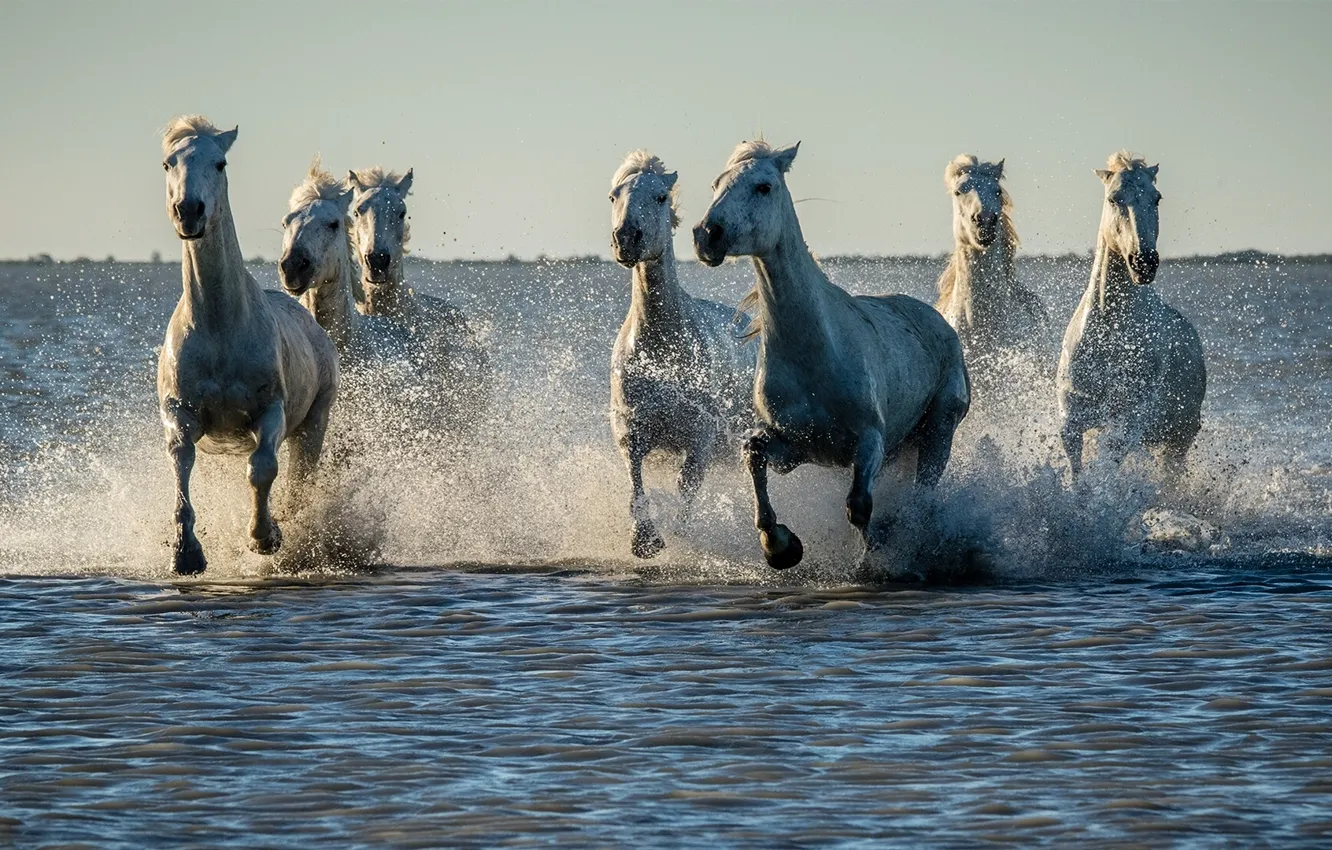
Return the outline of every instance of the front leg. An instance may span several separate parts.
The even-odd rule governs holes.
[[[803,545],[797,535],[778,522],[767,493],[767,470],[770,453],[779,452],[785,447],[779,436],[765,429],[759,429],[750,433],[742,446],[746,466],[752,478],[755,501],[755,525],[759,532],[761,546],[768,565],[774,569],[785,569],[796,566],[803,557]]]
[[[631,434],[624,439],[623,448],[631,481],[632,492],[630,510],[633,526],[631,550],[635,557],[646,559],[653,557],[665,547],[665,543],[656,530],[651,518],[650,507],[643,487],[642,476],[642,461],[651,449],[646,441]]]
[[[258,554],[271,555],[280,547],[282,538],[279,526],[272,518],[269,505],[271,488],[278,474],[277,450],[285,435],[285,413],[281,401],[274,400],[256,421],[252,432],[256,441],[256,447],[250,456],[248,474],[253,496],[253,508],[249,547]]]
[[[1072,482],[1076,482],[1082,470],[1084,438],[1084,429],[1070,417],[1066,419],[1061,428],[1061,438],[1064,450],[1069,464]]]
[[[860,435],[853,467],[853,482],[847,498],[846,508],[848,521],[859,530],[867,546],[870,545],[869,526],[873,510],[872,488],[884,462],[884,446],[882,433],[876,429],[868,429]]]
[[[169,398],[163,402],[162,415],[169,452],[173,460],[176,483],[175,536],[173,543],[173,571],[179,575],[198,575],[206,570],[206,561],[201,545],[194,532],[195,512],[192,506],[189,489],[191,475],[196,455],[196,444],[202,435],[202,429],[196,415],[177,399]]]

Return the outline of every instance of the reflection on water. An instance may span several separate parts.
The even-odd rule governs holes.
[[[11,578],[0,583],[1,682],[0,793],[6,801],[0,834],[19,844],[87,842],[88,846],[255,846],[305,846],[322,839],[343,846],[500,845],[507,838],[616,846],[670,845],[817,846],[859,840],[974,846],[982,842],[1158,846],[1192,836],[1223,834],[1242,844],[1332,839],[1325,774],[1332,761],[1332,636],[1324,626],[1332,596],[1326,565],[1296,557],[1263,573],[1202,564],[1181,578],[1161,569],[1090,584],[878,591],[653,585],[574,571],[451,572],[391,570],[358,579],[163,586],[106,579]]]

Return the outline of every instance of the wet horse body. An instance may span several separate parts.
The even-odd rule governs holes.
[[[168,129],[163,144],[168,187],[168,212],[183,243],[183,292],[170,321],[157,367],[160,410],[175,468],[177,487],[173,568],[178,574],[197,574],[206,568],[206,559],[194,531],[195,513],[188,490],[197,447],[207,452],[249,453],[249,478],[254,498],[250,548],[269,555],[281,545],[281,533],[269,510],[269,494],[278,472],[277,449],[289,441],[293,499],[303,495],[317,463],[339,381],[337,355],[329,337],[300,305],[282,293],[262,291],[244,265],[227,197],[225,158],[237,131],[222,133],[200,117],[177,119]]]
[[[760,141],[740,145],[715,183],[713,203],[694,232],[696,250],[701,261],[714,266],[730,255],[752,255],[758,283],[747,302],[756,306],[759,348],[754,397],[760,427],[745,440],[745,460],[755,486],[756,523],[766,560],[774,569],[795,566],[804,554],[799,538],[778,522],[767,493],[767,466],[783,473],[805,463],[853,469],[853,483],[846,503],[848,519],[870,545],[869,526],[873,508],[872,487],[883,465],[907,446],[918,448],[917,483],[929,487],[939,482],[949,458],[953,433],[970,406],[970,384],[957,334],[931,306],[907,296],[853,296],[830,282],[806,247],[784,177],[798,148],[775,150]]]
[[[737,310],[687,294],[679,284],[671,234],[678,221],[674,191],[677,175],[646,151],[635,151],[618,169],[612,181],[612,251],[618,263],[633,269],[631,304],[613,348],[611,367],[612,432],[629,468],[632,492],[631,511],[634,527],[631,549],[638,558],[651,557],[665,546],[652,521],[642,481],[642,461],[655,449],[683,455],[678,484],[683,501],[681,517],[686,521],[709,464],[738,443],[739,435],[752,425],[753,345],[740,338]]]
[[[1091,279],[1065,333],[1056,384],[1062,439],[1073,477],[1082,471],[1084,435],[1088,430],[1113,430],[1116,440],[1111,454],[1117,460],[1136,444],[1159,453],[1169,475],[1177,475],[1201,426],[1201,411],[1206,389],[1206,370],[1203,349],[1196,328],[1152,288],[1158,266],[1159,194],[1154,183],[1158,168],[1123,152],[1111,156],[1107,168],[1096,172],[1105,185],[1105,199]]]

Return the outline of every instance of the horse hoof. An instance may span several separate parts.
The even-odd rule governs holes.
[[[201,544],[196,540],[175,549],[173,559],[173,572],[178,575],[197,575],[203,573],[206,568],[206,561]]]
[[[666,545],[659,535],[654,534],[648,535],[635,534],[631,547],[634,556],[641,559],[650,559],[664,549]]]
[[[279,525],[275,522],[271,522],[271,531],[265,538],[251,538],[249,545],[250,550],[261,555],[271,555],[278,551],[282,542],[282,534]]]
[[[785,526],[778,523],[769,531],[760,531],[760,541],[767,564],[773,569],[784,570],[796,566],[803,559],[803,545],[798,537]]]

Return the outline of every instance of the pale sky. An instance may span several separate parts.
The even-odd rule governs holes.
[[[1292,253],[1332,252],[1332,91],[1332,3],[1082,3],[692,2],[291,2],[90,2],[6,0],[0,8],[0,256],[178,256],[180,249],[164,212],[158,131],[174,113],[199,112],[241,133],[229,157],[231,198],[245,255],[277,256],[287,197],[316,151],[336,173],[373,164],[414,169],[413,251],[430,258],[608,254],[608,180],[626,151],[646,146],[679,171],[686,225],[694,224],[707,205],[710,185],[734,145],[761,132],[774,144],[803,143],[789,181],[799,206],[807,240],[818,254],[940,253],[951,246],[950,205],[941,183],[944,164],[958,152],[1005,159],[1018,228],[1028,252],[1085,251],[1094,242],[1102,189],[1092,173],[1115,148],[1128,147],[1161,164],[1162,252],[1171,255],[1253,248]],[[691,257],[687,226],[678,233],[677,249]]]

